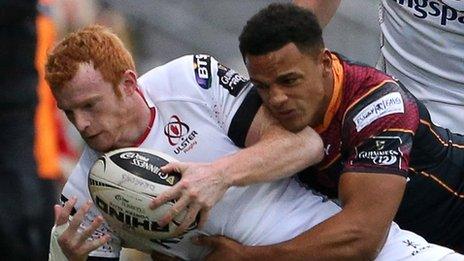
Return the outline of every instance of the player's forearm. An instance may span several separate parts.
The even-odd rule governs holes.
[[[378,233],[370,233],[360,219],[353,218],[353,216],[348,217],[341,212],[306,232],[291,240],[278,244],[273,245],[247,248],[247,255],[253,259],[280,260],[284,259],[287,260],[373,260],[378,254],[384,242],[383,237],[385,231]]]
[[[312,11],[316,16],[322,28],[326,26],[334,15],[341,1],[342,0],[294,0],[293,3],[300,6],[308,9]]]
[[[212,163],[223,172],[225,181],[229,186],[241,186],[261,182],[267,182],[291,176],[307,167],[317,163],[323,158],[323,144],[321,139],[315,131],[309,128],[297,133],[291,133],[280,128],[271,126],[256,144],[253,145],[227,157],[222,158]]]

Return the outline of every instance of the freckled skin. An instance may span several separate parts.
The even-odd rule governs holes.
[[[130,146],[142,135],[149,121],[150,114],[148,106],[144,102],[142,97],[134,90],[137,88],[135,73],[132,72],[132,77],[124,76],[122,81],[118,86],[121,96],[117,96],[112,84],[104,80],[100,72],[94,69],[92,65],[88,64],[82,64],[74,77],[63,87],[54,89],[53,93],[57,101],[58,107],[64,111],[70,121],[71,121],[87,144],[92,148],[98,151],[104,152],[118,148]]]

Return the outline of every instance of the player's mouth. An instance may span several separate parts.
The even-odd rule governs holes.
[[[297,115],[297,111],[293,109],[289,109],[291,110],[285,110],[277,111],[277,117],[281,118],[282,119],[287,119],[295,117]]]
[[[86,140],[90,140],[94,139],[101,134],[99,133],[92,135],[86,135],[85,138]]]

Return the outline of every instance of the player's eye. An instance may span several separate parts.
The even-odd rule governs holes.
[[[259,83],[253,83],[255,82],[252,83],[253,85],[254,86],[258,89],[266,89],[266,85]]]
[[[86,103],[83,107],[84,109],[89,110],[93,109],[95,105],[95,103],[93,102],[89,102],[91,103]]]
[[[297,79],[296,77],[289,77],[291,78],[286,78],[282,80],[282,84],[287,85],[292,85],[296,83]]]
[[[74,115],[72,110],[63,110],[63,111],[67,117],[68,119],[72,119],[73,115]]]

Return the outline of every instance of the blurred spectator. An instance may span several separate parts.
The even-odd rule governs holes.
[[[48,249],[47,239],[49,235],[49,226],[53,223],[51,198],[50,183],[40,180],[37,174],[36,165],[33,152],[34,140],[34,118],[36,102],[36,90],[38,82],[38,77],[34,62],[36,49],[36,31],[37,1],[30,0],[0,1],[0,67],[2,74],[0,85],[0,124],[1,128],[0,139],[1,148],[0,153],[0,197],[0,256],[5,260],[43,260],[47,259]]]
[[[56,28],[52,16],[53,0],[39,0],[39,14],[37,18],[37,41],[36,66],[39,77],[37,93],[38,97],[38,104],[36,110],[35,123],[36,127],[35,140],[35,153],[39,176],[44,179],[53,180],[59,180],[63,178],[62,168],[61,163],[64,158],[75,158],[77,154],[68,143],[62,124],[62,118],[56,106],[56,103],[44,78],[44,65],[46,58],[47,52],[53,45],[57,36]]]
[[[36,122],[37,127],[36,148],[36,154],[39,166],[39,172],[41,177],[54,179],[62,176],[65,180],[74,166],[83,144],[80,136],[67,120],[63,113],[57,110],[55,103],[50,91],[43,78],[44,77],[40,77],[39,96],[39,104]],[[82,27],[95,23],[107,26],[117,33],[131,50],[130,36],[125,17],[115,10],[106,1],[86,0],[43,0],[40,2],[46,2],[49,6],[43,9],[47,15],[40,19],[43,26],[42,48],[38,48],[43,52],[38,53],[38,62],[39,74],[42,75],[46,52],[55,39],[65,35],[69,32],[74,31]],[[51,157],[58,160],[50,160]]]

